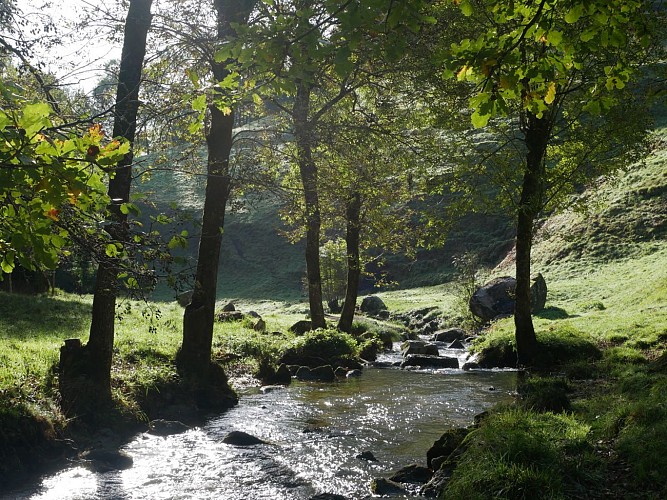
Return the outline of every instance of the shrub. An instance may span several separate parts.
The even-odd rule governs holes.
[[[317,329],[306,333],[305,335],[295,338],[284,352],[285,355],[322,358],[326,360],[344,357],[354,357],[358,354],[357,343],[352,336],[334,329]]]

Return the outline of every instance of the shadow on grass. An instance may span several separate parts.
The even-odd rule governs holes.
[[[34,296],[30,295],[10,294],[2,292],[0,296],[0,331],[5,338],[26,339],[53,335],[76,334],[90,322],[91,312],[91,304],[82,301],[70,300],[57,297],[42,295]]]
[[[578,317],[578,315],[571,315],[565,310],[561,308],[557,307],[548,307],[534,314],[534,316],[540,318],[544,319],[555,320],[571,318]]]

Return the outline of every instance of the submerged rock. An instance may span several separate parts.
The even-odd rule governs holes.
[[[235,446],[251,446],[261,444],[266,444],[266,442],[254,436],[249,434],[242,431],[231,431],[223,438],[222,442],[228,444]]]
[[[336,377],[333,367],[330,365],[325,365],[312,368],[303,365],[297,370],[295,375],[298,380],[309,381],[314,381],[331,382],[335,381]]]
[[[355,456],[357,457],[354,457],[361,460],[372,461],[377,462],[378,460],[377,459],[371,451],[365,451]]]
[[[149,433],[155,435],[161,436],[165,436],[179,433],[184,432],[189,429],[189,426],[179,421],[167,420],[161,419],[152,420],[149,424]]]
[[[106,472],[116,470],[124,470],[132,467],[133,463],[133,459],[127,454],[119,450],[101,449],[92,449],[81,454],[80,458],[84,460],[87,466],[93,470],[99,472]]]

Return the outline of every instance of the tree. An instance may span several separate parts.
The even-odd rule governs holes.
[[[541,0],[537,2],[501,2],[489,0],[455,0],[478,36],[455,43],[445,54],[446,76],[472,84],[472,96],[469,101],[472,126],[495,132],[496,142],[475,147],[474,162],[479,170],[496,169],[499,178],[518,181],[516,195],[512,200],[517,220],[516,253],[516,307],[514,316],[519,364],[531,364],[535,358],[537,342],[531,314],[530,282],[532,238],[537,217],[544,210],[557,205],[572,188],[595,176],[629,164],[641,155],[647,126],[642,105],[630,89],[642,65],[651,58],[651,2],[615,0]]]
[[[242,40],[251,41],[245,48],[236,48],[241,60],[248,62],[247,67],[259,85],[258,93],[275,107],[286,117],[293,140],[290,162],[297,166],[301,183],[303,200],[302,225],[306,243],[305,255],[310,313],[313,328],[326,327],[322,297],[322,284],[320,264],[320,250],[322,234],[322,217],[319,186],[319,170],[316,155],[322,141],[318,134],[318,123],[356,89],[362,87],[374,71],[368,61],[387,53],[396,60],[406,48],[402,34],[405,28],[416,30],[423,19],[420,12],[423,1],[397,2],[383,0],[342,2],[323,0],[318,2],[304,1],[272,1],[259,4],[258,20],[243,33]]]
[[[110,172],[108,194],[111,202],[108,207],[110,222],[106,230],[114,241],[107,249],[109,259],[102,260],[98,266],[89,339],[83,350],[61,351],[61,389],[65,406],[81,410],[98,401],[107,402],[111,401],[111,369],[115,331],[116,304],[119,263],[114,257],[128,240],[128,207],[132,176],[133,154],[131,148]],[[148,31],[151,24],[151,10],[152,0],[131,0],[125,24],[124,39],[119,71],[114,114],[113,136],[125,139],[131,146],[135,139],[141,77]],[[77,381],[83,376],[87,377],[85,383],[89,390],[81,394],[81,386]]]
[[[210,101],[206,104],[206,97],[199,99],[200,103],[192,106],[207,110],[209,121],[206,132],[206,139],[208,152],[206,193],[198,255],[194,292],[191,302],[186,308],[183,321],[183,342],[178,355],[178,367],[197,385],[203,385],[210,381],[213,328],[221,241],[226,207],[230,191],[230,157],[234,119],[234,103],[230,92],[235,86],[237,74],[233,71],[234,58],[211,54],[209,60],[214,81]],[[236,35],[236,24],[245,24],[255,4],[255,0],[239,0],[232,2],[216,0],[214,4],[217,15],[217,41],[221,43],[234,41]]]

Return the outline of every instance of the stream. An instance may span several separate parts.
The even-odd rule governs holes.
[[[497,403],[511,399],[516,383],[516,373],[511,371],[475,370],[466,372],[454,369],[408,371],[395,368],[366,368],[362,376],[333,383],[295,382],[288,387],[263,392],[254,387],[241,392],[239,405],[199,427],[168,437],[139,434],[121,449],[133,458],[133,466],[127,470],[96,473],[75,464],[59,472],[43,478],[31,487],[2,498],[42,500],[137,499],[224,499],[233,500],[268,499],[305,500],[319,493],[334,493],[353,499],[370,497],[370,480],[376,477],[387,477],[400,468],[414,463],[426,466],[426,452],[446,429],[469,425],[475,415]],[[232,430],[241,430],[265,440],[268,444],[238,448],[221,442],[224,436]],[[356,457],[364,451],[371,451],[378,461],[367,461]],[[401,358],[394,353],[382,357],[385,362]]]

